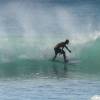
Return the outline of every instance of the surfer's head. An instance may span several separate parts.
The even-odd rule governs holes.
[[[66,39],[65,44],[69,44],[69,40],[67,40]]]

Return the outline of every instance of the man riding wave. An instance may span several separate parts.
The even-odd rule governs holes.
[[[67,41],[59,43],[54,47],[55,55],[53,59],[54,61],[56,58],[58,53],[59,54],[63,54],[64,60],[64,62],[68,62],[68,60],[66,58],[66,54],[64,50],[62,49],[66,48],[71,54],[71,50],[65,45],[67,44],[68,45],[69,44],[69,40],[65,40]]]

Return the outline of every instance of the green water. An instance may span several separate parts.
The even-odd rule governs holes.
[[[75,55],[75,51],[72,45],[72,54],[71,53],[69,58],[68,56],[69,61],[68,65],[63,63],[63,58],[62,56],[58,56],[56,60],[55,62],[53,62],[50,60],[54,55],[53,47],[52,46],[48,46],[48,43],[46,43],[46,45],[41,48],[41,45],[38,44],[42,44],[38,41],[30,41],[33,43],[31,45],[27,45],[27,43],[30,42],[29,38],[26,43],[22,38],[13,39],[15,38],[9,40],[1,39],[1,43],[2,43],[1,47],[0,56],[0,77],[67,77],[74,78],[81,77],[85,77],[89,76],[89,78],[92,77],[99,77],[100,73],[100,60],[99,62],[100,55],[99,50],[100,52],[100,47],[99,45],[100,41],[99,37],[96,41],[90,42],[83,47],[82,48],[79,52],[78,55],[76,53]],[[37,46],[34,45],[34,42],[37,43]],[[57,62],[56,63],[57,60],[61,62],[62,63]],[[44,48],[47,46],[49,48]],[[80,46],[78,47],[77,45],[77,48],[80,48]],[[74,58],[73,56],[70,56],[73,55],[74,53]],[[66,54],[68,54],[67,51]],[[7,44],[5,45],[2,44]],[[42,42],[44,42],[43,40]],[[73,63],[70,63],[71,62]]]

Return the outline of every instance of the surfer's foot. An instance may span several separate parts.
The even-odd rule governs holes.
[[[68,60],[63,61],[66,63],[68,63]]]
[[[55,61],[54,57],[52,60],[53,61]]]

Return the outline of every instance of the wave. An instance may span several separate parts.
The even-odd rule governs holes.
[[[100,6],[96,6],[96,3],[91,2],[93,3],[88,2],[87,4],[83,3],[77,3],[77,4],[72,0],[75,3],[69,2],[71,3],[66,3],[70,1],[69,0],[65,3],[56,2],[52,2],[43,0],[45,2],[43,3],[35,0],[31,0],[23,2],[23,0],[21,1],[12,1],[12,0],[8,3],[9,2],[1,2],[0,5],[0,38],[0,76],[13,76],[20,76],[38,74],[39,75],[40,73],[46,76],[53,75],[55,74],[49,74],[52,73],[64,73],[64,70],[60,70],[65,68],[63,64],[54,64],[47,59],[51,59],[54,55],[53,47],[59,42],[65,41],[67,39],[71,40],[70,41],[69,48],[71,48],[72,52],[71,54],[70,54],[66,52],[68,59],[74,59],[72,58],[79,59],[80,63],[76,66],[72,65],[72,66],[68,65],[69,72],[73,72],[89,73],[87,74],[94,73],[99,73],[100,67],[99,69],[100,63],[99,64],[100,53],[99,55],[100,48],[99,44],[100,40],[100,30],[99,28],[100,24],[98,20],[100,20],[99,7]],[[63,59],[61,55],[58,59]],[[64,74],[60,74],[60,76],[62,75],[66,75]]]
[[[2,59],[0,62],[0,77],[26,77],[31,76],[29,77],[40,76],[51,76],[55,77],[56,75],[60,77],[62,76],[64,77],[66,76],[67,78],[67,73],[73,72],[71,74],[77,73],[92,74],[100,74],[99,72],[100,70],[100,60],[99,62],[100,55],[99,51],[100,47],[99,46],[100,40],[98,37],[98,39],[92,42],[85,44],[85,45],[81,50],[78,55],[71,56],[69,57],[70,61],[77,61],[78,58],[79,62],[77,63],[68,64],[64,65],[63,61],[63,57],[61,55],[60,57],[58,56],[57,60],[61,60],[61,63],[58,63],[50,61],[51,58],[52,60],[53,54],[52,56],[48,56],[50,53],[44,57],[38,58],[39,56],[36,58],[33,56],[33,59],[31,56],[27,55],[25,57],[25,54],[17,57],[17,55],[12,57],[8,57],[8,59],[5,55],[4,59],[5,58],[4,60],[2,56],[0,59]],[[31,54],[31,55],[35,55],[33,54],[35,53]],[[42,55],[44,55],[43,52]],[[53,49],[52,50],[53,52]]]
[[[94,73],[98,74],[96,73],[100,74],[100,60],[99,62],[100,56],[100,52],[99,54],[100,48],[100,44],[99,46],[100,42],[100,38],[96,39],[98,40],[94,40],[96,41],[89,44],[85,44],[88,46],[85,46],[81,52],[80,57],[80,58],[82,61],[81,66],[82,70],[84,70],[89,73]]]

